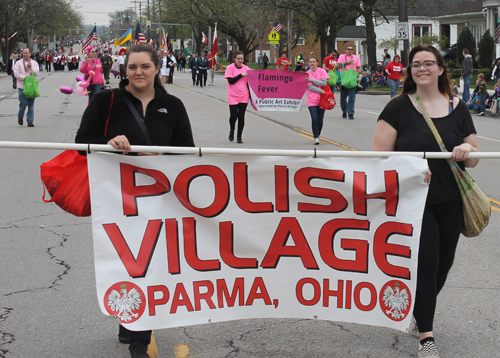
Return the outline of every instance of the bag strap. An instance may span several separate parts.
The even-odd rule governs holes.
[[[446,152],[448,152],[439,133],[436,128],[429,115],[418,94],[415,93],[412,95],[418,106],[431,131],[435,137],[440,147],[441,151]]]
[[[129,98],[122,93],[123,99],[124,97],[125,102],[129,108],[137,122],[145,138],[148,145],[152,146],[153,144],[148,131],[146,127],[137,110],[130,100]]]
[[[104,135],[105,137],[107,134],[107,130],[109,122],[111,111],[113,104],[114,96],[114,92],[115,91],[111,90],[111,101],[109,110],[105,126]]]

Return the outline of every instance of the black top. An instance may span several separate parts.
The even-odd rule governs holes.
[[[397,137],[395,145],[395,151],[441,152],[440,147],[423,116],[413,105],[408,95],[404,95],[394,98],[388,103],[377,120],[383,119],[397,131]],[[437,118],[431,118],[449,152],[455,147],[463,143],[463,139],[476,132],[469,110],[463,101],[459,101],[455,109],[445,117]],[[449,164],[443,159],[429,159],[428,163],[432,174],[427,201],[431,203],[440,203],[452,201],[458,193],[458,188]],[[459,166],[464,169],[463,162],[458,162]]]
[[[194,143],[189,118],[181,100],[167,93],[162,87],[155,86],[155,97],[147,106],[145,119],[143,115],[142,102],[125,89],[128,84],[128,79],[121,81],[119,89],[105,90],[96,93],[84,113],[75,139],[76,143],[106,144],[111,139],[121,134],[127,137],[131,145],[146,145],[146,141],[136,120],[124,100],[123,96],[127,96],[136,108],[142,118],[154,145],[161,146],[176,146],[193,147]],[[105,129],[109,112],[109,124]],[[113,90],[113,104],[110,110]]]

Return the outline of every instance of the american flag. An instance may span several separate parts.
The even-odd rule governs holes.
[[[135,32],[134,44],[147,44],[146,38],[145,37],[141,31],[139,23],[137,21],[136,34]]]
[[[96,24],[93,29],[90,34],[89,34],[82,47],[82,53],[86,54],[86,49],[91,45],[93,40],[97,40],[98,38],[97,39]]]
[[[270,32],[270,33],[274,31],[279,32],[283,27],[279,22],[278,20],[275,20],[273,27]]]
[[[500,18],[497,18],[496,21],[495,38],[495,43],[500,43]]]

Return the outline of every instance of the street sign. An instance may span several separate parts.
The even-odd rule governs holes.
[[[399,40],[409,40],[408,23],[409,22],[399,22],[397,23],[396,24],[396,38]]]
[[[278,33],[279,32],[273,31],[269,34],[269,40],[270,44],[278,44],[279,42],[280,37]]]

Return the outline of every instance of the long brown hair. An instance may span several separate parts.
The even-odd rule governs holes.
[[[414,94],[417,90],[417,86],[413,78],[411,67],[411,64],[415,55],[419,52],[426,51],[435,55],[436,61],[441,68],[443,68],[443,73],[439,76],[438,81],[438,85],[439,91],[447,96],[455,96],[451,90],[450,81],[450,75],[443,57],[438,50],[434,47],[430,45],[418,45],[412,49],[409,55],[409,63],[407,67],[406,74],[401,95],[408,94]]]
[[[138,44],[129,48],[125,61],[125,67],[127,68],[128,64],[128,60],[131,54],[133,53],[148,52],[151,60],[156,68],[160,66],[160,59],[155,48],[153,46],[146,44]],[[166,92],[165,88],[163,86],[158,72],[155,76],[154,83],[155,87],[159,86],[162,90]]]

